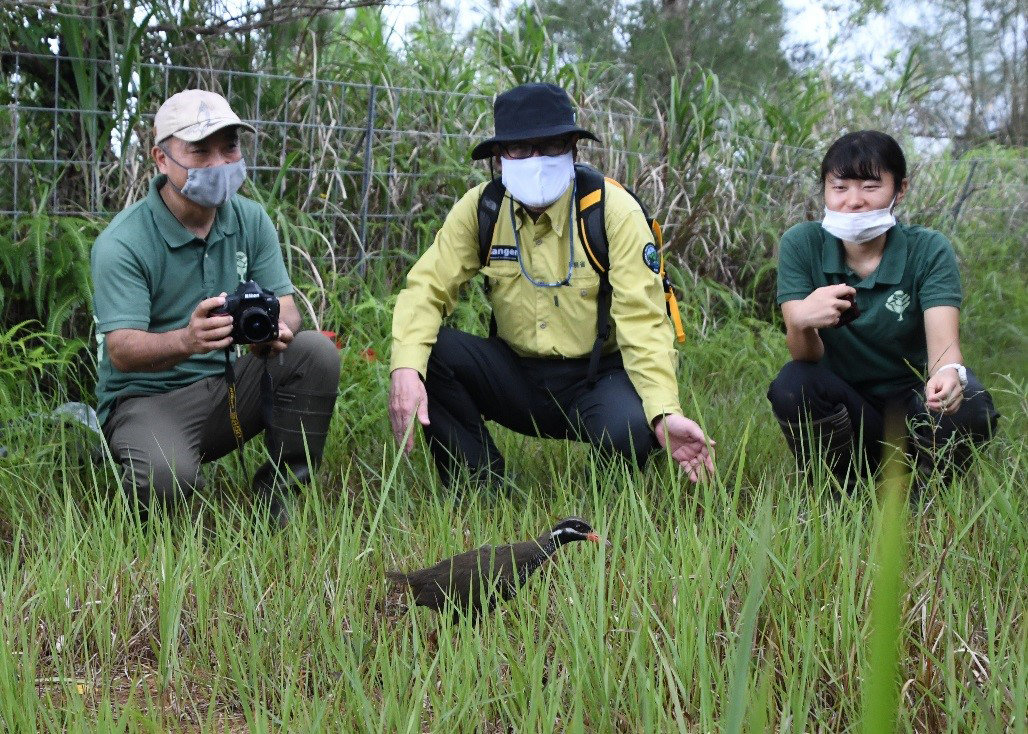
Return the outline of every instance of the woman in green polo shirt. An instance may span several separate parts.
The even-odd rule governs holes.
[[[859,447],[870,469],[879,463],[887,413],[906,417],[920,472],[938,467],[945,473],[965,465],[970,457],[969,443],[984,444],[992,434],[998,417],[990,395],[964,363],[959,341],[960,276],[952,246],[941,232],[896,222],[894,212],[908,189],[905,155],[893,137],[879,131],[859,131],[842,136],[830,146],[820,166],[826,212],[822,221],[801,222],[781,237],[777,299],[784,317],[791,360],[772,382],[767,395],[793,452],[804,467],[810,461],[811,441],[844,486],[852,486],[854,447]]]

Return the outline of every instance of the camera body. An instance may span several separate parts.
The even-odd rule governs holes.
[[[262,288],[252,279],[239,285],[235,292],[226,296],[224,306],[212,310],[210,315],[231,315],[233,319],[232,339],[235,344],[258,344],[273,341],[278,338],[279,332],[278,328],[280,308],[279,300],[271,291]]]
[[[861,315],[861,313],[854,296],[848,294],[840,297],[850,303],[849,307],[841,313],[839,321],[834,328],[838,328],[849,324]]]

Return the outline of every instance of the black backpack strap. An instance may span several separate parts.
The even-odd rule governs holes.
[[[480,264],[485,267],[489,262],[493,236],[506,190],[500,178],[495,178],[484,188],[477,209],[478,223],[479,253]],[[496,336],[497,330],[495,315],[491,313],[489,331],[490,338]],[[484,284],[484,289],[487,296],[490,292],[491,286],[486,276]]]
[[[591,386],[595,385],[603,347],[609,337],[612,290],[609,280],[609,250],[605,224],[605,189],[606,181],[602,173],[587,165],[576,164],[577,221],[580,237],[591,265],[600,277],[597,296],[596,337],[590,357],[587,382]]]
[[[494,178],[483,190],[478,206],[478,230],[480,262],[483,267],[488,264],[490,255],[493,236],[506,189],[499,178]]]

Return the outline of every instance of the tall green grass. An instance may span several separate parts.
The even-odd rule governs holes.
[[[864,484],[853,497],[836,504],[826,486],[808,487],[798,480],[762,395],[785,350],[771,326],[727,310],[704,332],[698,303],[689,303],[691,339],[684,351],[683,397],[719,443],[719,478],[694,488],[658,458],[643,473],[592,472],[589,453],[580,446],[497,433],[524,495],[454,504],[433,477],[423,445],[409,459],[396,455],[385,418],[386,366],[358,354],[367,345],[383,353],[387,332],[371,295],[359,297],[344,359],[343,393],[319,480],[299,496],[292,524],[274,533],[252,508],[238,457],[207,467],[208,490],[180,513],[141,528],[126,510],[111,465],[94,465],[80,448],[76,426],[31,419],[7,428],[2,439],[11,452],[0,461],[0,537],[5,545],[0,573],[0,717],[9,731],[496,731],[841,731],[893,720],[897,731],[992,731],[1025,729],[1026,575],[1024,389],[996,394],[1006,424],[969,475],[951,484],[934,482],[927,507],[907,515]],[[533,537],[567,514],[582,514],[613,541],[610,549],[579,543],[562,550],[516,597],[477,626],[445,624],[385,584],[384,569],[415,567],[481,544]],[[908,552],[899,556],[888,544],[902,526]],[[251,467],[263,450],[250,445],[245,458]]]

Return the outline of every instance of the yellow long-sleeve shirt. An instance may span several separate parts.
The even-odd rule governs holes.
[[[407,274],[407,287],[398,295],[392,325],[391,369],[414,368],[423,376],[443,318],[452,312],[461,286],[479,271],[490,280],[489,296],[499,336],[521,357],[578,358],[590,356],[596,336],[596,301],[600,277],[590,265],[570,208],[573,186],[533,222],[528,213],[508,195],[501,204],[488,265],[482,266],[479,255],[477,208],[485,183],[467,192],[450,211],[434,242]],[[643,250],[654,240],[641,210],[630,194],[608,183],[605,190],[605,223],[609,246],[609,280],[613,290],[611,309],[612,330],[603,352],[621,351],[627,373],[641,400],[648,421],[667,413],[681,413],[676,378],[677,356],[660,280],[643,258]],[[573,270],[569,286],[548,288],[535,286],[523,275],[517,259],[514,226],[518,230],[523,268],[537,282],[557,283],[567,276],[569,259]],[[569,233],[574,244],[569,254]]]

